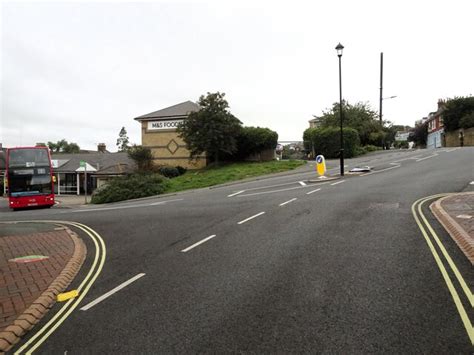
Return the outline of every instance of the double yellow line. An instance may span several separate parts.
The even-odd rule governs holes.
[[[30,354],[34,351],[61,325],[79,304],[86,295],[102,270],[106,256],[106,249],[104,241],[99,234],[89,227],[81,223],[65,221],[53,221],[27,221],[26,223],[52,223],[58,225],[64,225],[76,227],[88,235],[92,240],[95,246],[96,251],[92,265],[89,271],[84,279],[77,289],[79,292],[79,296],[66,302],[58,312],[37,332],[13,354]],[[17,223],[23,223],[25,222],[14,222]]]
[[[471,311],[474,306],[474,296],[455,264],[442,243],[440,239],[427,220],[422,210],[423,205],[428,201],[449,195],[447,194],[439,194],[422,198],[418,200],[412,205],[411,210],[417,224],[425,239],[441,273],[453,300],[457,309],[472,345],[474,345],[474,329],[467,312],[463,305],[459,295],[449,275],[439,254],[432,241],[433,239],[455,277],[468,300],[470,305],[469,311]]]

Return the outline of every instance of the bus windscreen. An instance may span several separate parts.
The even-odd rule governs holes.
[[[46,149],[13,149],[9,151],[8,167],[9,169],[16,168],[25,168],[46,167],[50,167],[50,162],[48,152]]]

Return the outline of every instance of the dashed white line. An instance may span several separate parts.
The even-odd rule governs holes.
[[[237,223],[239,224],[239,225],[244,223],[257,217],[261,215],[265,214],[265,212],[261,212],[257,214],[241,221]]]
[[[79,310],[86,311],[104,300],[122,289],[140,278],[146,275],[145,273],[140,273],[132,278],[116,287],[88,304],[81,308]]]
[[[216,235],[212,235],[208,237],[207,237],[196,243],[180,251],[184,253],[187,252],[192,249],[198,246],[203,243],[204,243],[213,238],[217,236]]]
[[[244,192],[245,192],[245,190],[241,190],[241,191],[236,192],[232,194],[228,195],[228,197],[232,197],[240,194]]]
[[[330,184],[332,186],[345,182],[345,180],[343,180]]]
[[[376,171],[374,171],[367,173],[362,174],[359,176],[365,176],[378,173],[394,169],[402,167],[400,166],[402,165],[399,165],[395,166],[384,169]]]
[[[416,160],[416,162],[422,161],[433,157],[438,156],[438,155],[436,152],[435,154],[422,158]]]
[[[303,181],[299,181],[299,184],[302,186],[306,186],[307,184]]]
[[[313,190],[306,193],[308,195],[321,190],[321,188],[320,188]]]
[[[280,207],[292,202],[296,200],[297,200],[297,198],[293,198],[289,200],[278,205],[280,206]]]

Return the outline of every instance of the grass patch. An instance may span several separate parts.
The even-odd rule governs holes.
[[[248,162],[242,163],[233,163],[217,167],[211,167],[196,171],[189,171],[178,177],[171,179],[164,193],[174,192],[192,189],[208,187],[224,183],[262,175],[292,170],[305,164],[305,161],[297,160],[291,160],[289,161],[274,161],[258,163],[252,163]]]

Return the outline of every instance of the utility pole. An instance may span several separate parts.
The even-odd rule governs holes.
[[[379,111],[379,118],[381,126],[383,124],[382,117],[382,111],[383,93],[383,52],[381,52],[380,55],[380,92]]]

